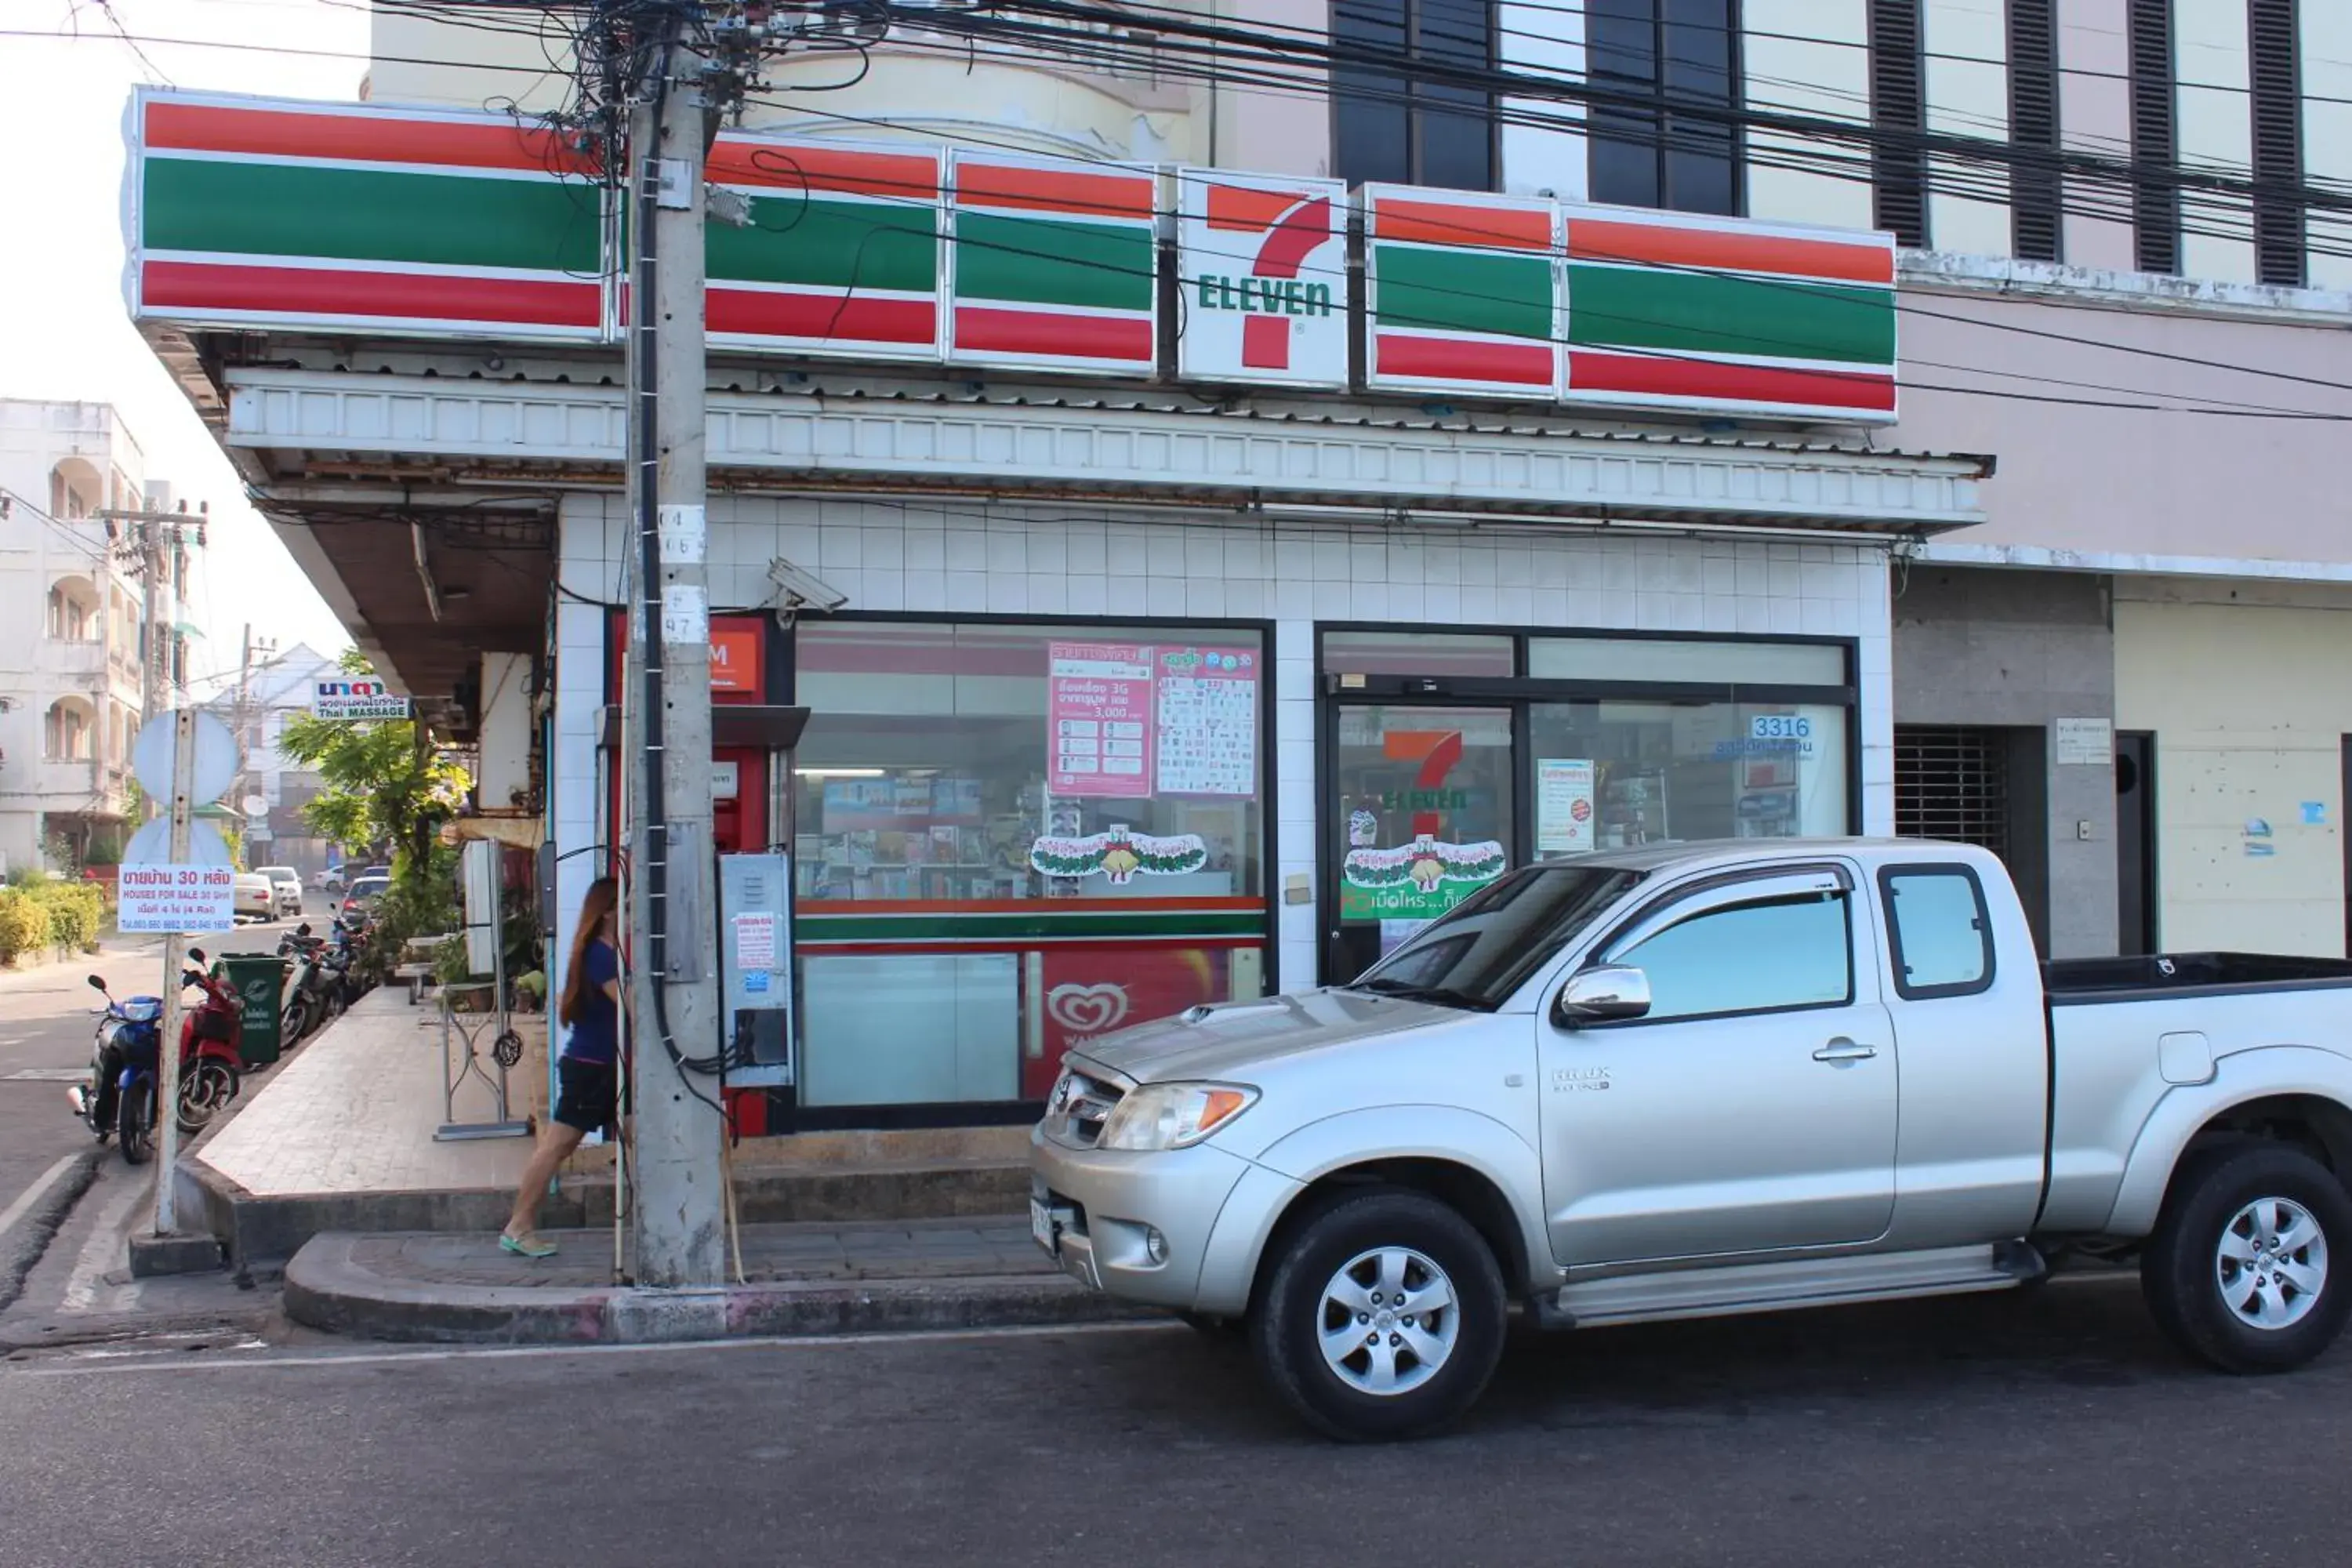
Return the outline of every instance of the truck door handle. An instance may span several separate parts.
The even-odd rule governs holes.
[[[1860,1044],[1847,1037],[1841,1037],[1832,1039],[1811,1054],[1814,1060],[1832,1063],[1843,1063],[1874,1058],[1877,1053],[1874,1047]]]

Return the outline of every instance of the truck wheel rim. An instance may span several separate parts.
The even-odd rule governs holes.
[[[1392,1247],[1364,1250],[1340,1268],[1325,1286],[1318,1324],[1319,1346],[1328,1366],[1347,1385],[1368,1395],[1392,1396],[1408,1393],[1434,1377],[1449,1359],[1457,1338],[1460,1316],[1454,1289],[1445,1271],[1423,1253],[1407,1247]]]
[[[2328,1260],[2326,1237],[2311,1212],[2292,1199],[2272,1196],[2247,1203],[2222,1230],[2216,1249],[2216,1279],[2225,1304],[2242,1323],[2265,1331],[2282,1330],[2301,1321],[2315,1307],[2326,1286]]]

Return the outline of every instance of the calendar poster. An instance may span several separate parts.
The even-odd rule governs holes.
[[[1261,658],[1255,647],[1185,647],[1157,649],[1157,793],[1165,795],[1252,796],[1256,791],[1255,752],[1259,730],[1258,700]]]

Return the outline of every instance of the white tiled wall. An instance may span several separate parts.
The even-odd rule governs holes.
[[[1390,622],[1439,630],[1496,626],[1797,634],[1857,638],[1864,832],[1893,831],[1891,671],[1885,553],[1870,547],[1570,530],[1542,535],[1451,529],[1307,530],[1202,518],[1153,522],[1094,521],[916,503],[737,499],[712,502],[709,554],[712,607],[721,610],[770,603],[769,562],[782,555],[847,595],[849,610],[1092,617],[1212,617],[1275,622],[1274,893],[1292,873],[1313,874],[1318,840],[1314,775],[1314,633],[1318,621]],[[602,611],[567,597],[558,619],[556,830],[562,849],[594,841],[593,716],[604,685]],[[617,602],[627,532],[622,499],[583,495],[565,503],[561,580],[568,590],[593,601]],[[1318,910],[1279,903],[1279,966],[1286,986],[1312,982]],[[563,864],[558,900],[569,912],[593,873],[587,856]]]

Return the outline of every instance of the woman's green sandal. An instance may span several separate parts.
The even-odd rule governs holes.
[[[501,1250],[529,1258],[537,1259],[548,1258],[555,1254],[558,1249],[555,1244],[535,1236],[527,1238],[520,1238],[509,1233],[502,1232],[499,1240]]]

